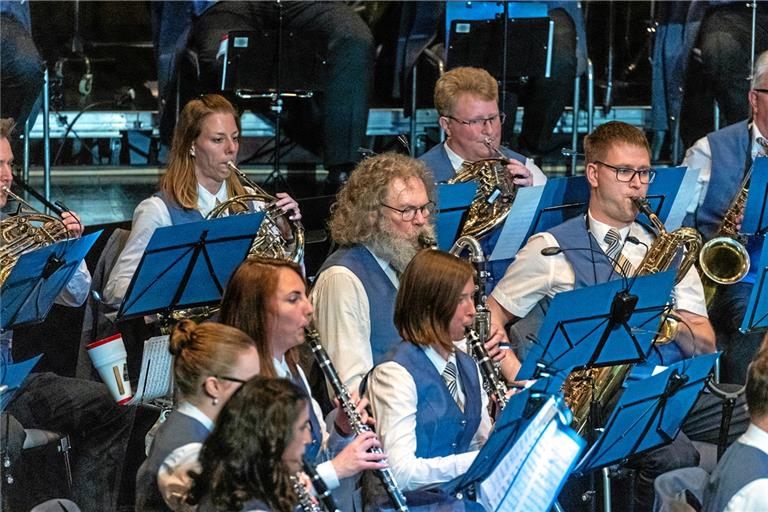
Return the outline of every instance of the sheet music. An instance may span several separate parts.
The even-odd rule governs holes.
[[[150,338],[145,341],[141,370],[137,389],[129,404],[133,405],[172,394],[173,386],[172,370],[173,358],[169,351],[169,335],[163,335]]]
[[[554,397],[550,397],[513,446],[490,475],[481,483],[479,500],[486,510],[502,512],[544,512],[548,511],[558,491],[583,448],[585,443],[569,426],[561,424],[558,407]]]
[[[661,219],[668,231],[672,231],[680,227],[687,213],[687,209],[691,202],[696,186],[700,170],[698,169],[687,168],[668,215],[666,219]]]
[[[512,259],[525,242],[525,237],[532,222],[544,190],[544,185],[525,187],[518,188],[515,198],[495,246],[490,256],[489,261]]]

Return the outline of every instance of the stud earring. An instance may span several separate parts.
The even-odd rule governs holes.
[[[195,146],[191,146],[189,152],[190,156],[194,158],[196,156],[195,151]]]
[[[215,407],[216,404],[217,406],[219,401],[218,398],[213,398],[212,403]]]

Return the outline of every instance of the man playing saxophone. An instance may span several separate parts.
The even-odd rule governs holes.
[[[689,208],[689,224],[700,230],[705,240],[717,237],[724,217],[740,191],[742,184],[756,157],[766,155],[768,131],[768,52],[763,52],[756,60],[750,90],[747,97],[751,108],[752,117],[709,134],[696,142],[686,153],[683,165],[699,171],[697,188]],[[718,348],[724,351],[721,357],[721,381],[744,385],[748,366],[763,339],[761,333],[750,333],[744,334],[739,331],[755,279],[757,263],[762,245],[762,239],[752,239],[747,245],[747,249],[754,264],[748,274],[740,281],[732,284],[719,286],[709,308],[709,315],[715,330]],[[743,213],[737,206],[736,221],[740,224]]]
[[[557,293],[602,283],[612,279],[633,275],[653,241],[655,235],[634,220],[639,211],[632,199],[645,196],[655,173],[650,162],[650,150],[645,135],[637,128],[621,122],[608,122],[585,137],[586,167],[584,171],[590,187],[588,212],[551,229],[533,236],[518,254],[492,293],[488,303],[493,323],[499,328],[519,319],[524,319],[516,328],[523,340],[529,335],[535,335],[549,300]],[[673,290],[675,314],[680,320],[678,332],[674,342],[654,349],[643,366],[666,365],[697,354],[710,353],[715,350],[714,334],[708,320],[701,282],[695,270],[689,270]],[[643,457],[646,464],[640,466],[639,487],[636,497],[643,510],[648,509],[653,500],[652,482],[655,475],[674,467],[664,467],[672,460],[691,462],[698,456],[685,435],[678,437],[673,444]],[[551,255],[541,251],[547,247],[560,248],[561,252]],[[518,352],[523,359],[527,349],[519,346]]]

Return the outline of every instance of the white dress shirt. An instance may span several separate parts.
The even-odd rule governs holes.
[[[196,508],[186,504],[185,498],[193,483],[192,478],[189,474],[190,470],[198,474],[201,469],[198,458],[202,447],[202,442],[194,442],[178,447],[167,456],[158,469],[157,482],[160,493],[168,507],[175,511],[190,511]],[[188,402],[180,402],[176,409],[178,413],[188,416],[198,421],[207,429],[209,433],[213,430],[214,422],[195,406]]]
[[[547,247],[559,247],[554,236],[547,232],[542,232],[531,237],[523,248],[517,253],[516,257],[492,292],[493,298],[507,311],[519,318],[525,317],[543,297],[553,298],[557,293],[573,290],[575,281],[575,274],[564,253],[548,256],[541,255],[541,250]],[[707,317],[707,313],[702,284],[696,270],[692,267],[673,289],[673,300],[676,308]],[[647,250],[644,244],[651,246],[653,239],[650,233],[636,222],[618,231],[623,245],[621,254],[631,262],[635,269],[638,268]],[[605,235],[611,227],[594,219],[589,215],[590,229],[600,248],[605,253],[608,244],[604,240]],[[629,234],[637,238],[642,244],[624,243]],[[610,276],[597,276],[598,283],[607,281]],[[582,247],[589,248],[591,243],[586,239]]]
[[[357,390],[362,379],[373,366],[371,340],[370,302],[361,280],[348,268],[339,265],[329,267],[319,275],[310,294],[310,299],[313,305],[315,323],[327,352],[341,379],[350,391]],[[389,262],[375,255],[370,249],[366,247],[395,287],[399,287],[398,277]]]
[[[547,179],[546,175],[543,172],[535,163],[532,158],[527,158],[524,165],[532,174],[533,181],[532,186],[542,185],[546,183]],[[446,153],[453,167],[454,171],[458,171],[461,167],[466,159],[463,158],[452,150],[447,143],[444,146]]]
[[[140,202],[134,212],[131,232],[125,246],[111,272],[103,293],[103,298],[106,303],[116,306],[121,303],[150,239],[157,228],[172,226],[171,216],[163,200],[155,195]],[[226,183],[222,182],[219,190],[216,194],[212,194],[198,183],[198,210],[204,218],[216,205],[218,201],[223,202],[228,199]]]
[[[316,400],[310,396],[313,411],[320,424],[323,429],[323,437],[321,455],[326,460],[316,465],[316,470],[319,476],[323,479],[329,490],[337,489],[340,485],[340,480],[330,459],[331,459],[354,439],[354,435],[346,438],[339,434],[333,424],[336,413],[334,409],[323,422],[323,417],[322,410]],[[293,379],[288,365],[283,356],[282,361],[275,358],[272,360],[279,378]],[[301,367],[297,366],[298,372],[307,390],[311,389]]]
[[[482,397],[480,425],[474,435],[468,452],[444,457],[422,458],[416,456],[417,441],[416,434],[416,415],[418,403],[416,384],[409,372],[398,363],[390,361],[377,366],[371,374],[368,381],[367,395],[377,422],[377,431],[395,478],[400,488],[405,491],[410,491],[449,481],[467,471],[477,455],[479,449],[488,438],[492,425],[487,409],[488,399],[482,387],[482,378],[478,370],[478,382]],[[426,347],[425,353],[440,375],[448,362],[431,347]],[[460,399],[465,402],[464,393],[458,385]],[[455,354],[451,354],[449,361],[456,362]],[[464,342],[454,342],[458,349]]]
[[[699,206],[704,202],[706,196],[711,175],[712,163],[712,157],[711,150],[708,138],[706,136],[701,138],[692,146],[687,151],[684,159],[681,165],[688,167],[694,170],[698,169],[699,173],[696,186],[690,203],[687,209],[687,213],[694,213]],[[751,138],[752,142],[751,153],[753,159],[765,149],[757,142],[757,137],[763,137],[756,125],[752,122],[751,127]]]
[[[768,511],[768,479],[763,478],[754,480],[739,490],[729,501],[723,512],[764,511]],[[768,457],[768,432],[761,429],[754,424],[750,423],[750,425],[745,433],[739,438],[737,442],[753,447],[761,451]]]

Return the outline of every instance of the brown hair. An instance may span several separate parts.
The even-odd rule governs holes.
[[[376,227],[381,215],[381,203],[386,202],[390,184],[396,177],[406,181],[417,178],[423,182],[430,200],[434,200],[434,178],[423,162],[406,156],[394,153],[384,153],[363,160],[351,174],[349,180],[339,193],[336,202],[333,206],[329,224],[331,234],[335,242],[343,246],[372,241],[376,234]]]
[[[764,416],[768,414],[768,352],[762,347],[753,359],[749,366],[745,390],[746,400],[750,416],[756,419]]]
[[[221,304],[220,321],[240,329],[252,337],[259,353],[261,368],[260,374],[269,377],[278,377],[273,363],[273,353],[268,336],[274,316],[272,305],[277,289],[280,269],[285,268],[292,270],[304,280],[300,267],[291,261],[258,257],[253,257],[244,261],[232,275],[224,293]],[[294,350],[289,350],[285,358],[293,372],[295,372],[298,356]]]
[[[427,249],[419,252],[408,265],[401,278],[395,306],[394,322],[401,337],[418,345],[426,345],[437,344],[450,352],[455,350],[449,335],[449,325],[459,304],[462,291],[466,283],[475,273],[473,266],[467,261],[442,251]]]
[[[160,180],[160,190],[181,207],[189,209],[196,209],[198,199],[194,160],[190,153],[190,149],[201,132],[204,120],[209,116],[216,113],[232,114],[238,129],[241,130],[240,118],[234,106],[224,97],[216,94],[208,94],[192,100],[187,103],[181,113],[173,137],[172,145],[170,150],[167,170]],[[228,197],[245,194],[245,190],[236,175],[232,174],[227,180]]]
[[[483,100],[498,102],[498,83],[485,69],[471,67],[457,67],[443,74],[437,81],[434,92],[434,104],[440,116],[447,116],[453,115],[458,97],[461,93],[469,93]]]
[[[13,118],[0,118],[0,139],[9,139],[16,125],[16,124]]]
[[[611,121],[597,127],[594,131],[584,137],[584,141],[585,161],[590,164],[596,160],[603,160],[608,152],[614,145],[622,143],[641,147],[646,150],[650,159],[651,151],[648,141],[643,131],[629,124],[619,121]]]
[[[198,325],[192,320],[184,319],[175,325],[169,340],[169,350],[174,357],[174,378],[182,395],[189,397],[195,395],[201,388],[203,381],[209,376],[228,374],[242,352],[255,345],[254,341],[246,334],[240,330],[220,323],[209,322]]]

